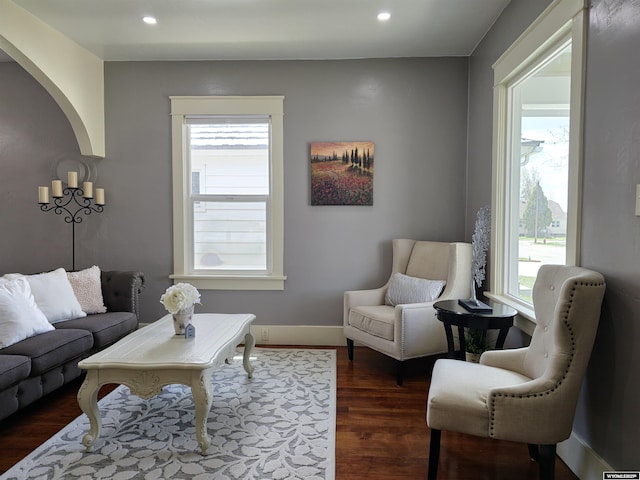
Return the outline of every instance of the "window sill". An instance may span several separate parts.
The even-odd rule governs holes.
[[[199,289],[206,290],[284,290],[284,283],[287,276],[247,275],[233,275],[217,276],[201,275],[173,274],[169,277],[176,282],[187,282]]]
[[[509,306],[517,310],[518,314],[515,319],[514,325],[528,335],[531,337],[536,326],[535,313],[532,308],[522,303],[516,301],[512,298],[503,295],[495,294],[491,292],[484,292],[484,295],[492,300]]]

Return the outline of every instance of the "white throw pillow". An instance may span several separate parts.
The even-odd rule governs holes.
[[[0,348],[4,348],[34,335],[55,329],[35,303],[29,284],[25,278],[17,278],[13,280],[0,279]]]
[[[3,277],[11,279],[11,278],[22,277],[26,278],[29,283],[35,302],[45,315],[50,323],[54,323],[75,318],[85,317],[86,313],[82,309],[75,295],[64,269],[59,268],[54,271],[32,275],[10,274]]]
[[[409,276],[396,272],[391,279],[385,297],[385,304],[393,306],[400,304],[423,303],[435,300],[441,293],[446,283],[444,280],[434,280],[418,278]]]
[[[67,276],[77,299],[82,309],[86,314],[103,313],[107,311],[103,298],[101,284],[101,272],[99,266],[94,266],[78,272],[67,272]]]

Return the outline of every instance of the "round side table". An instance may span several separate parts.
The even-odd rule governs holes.
[[[443,322],[447,339],[448,351],[449,358],[464,358],[465,352],[465,341],[464,328],[470,328],[486,331],[490,329],[500,329],[496,343],[496,349],[502,349],[507,335],[510,328],[513,324],[517,311],[511,307],[498,303],[490,302],[491,311],[473,312],[466,309],[455,300],[443,300],[435,303],[434,306],[437,312],[437,318]],[[454,345],[452,326],[458,327],[458,334],[460,349],[460,357],[457,357]]]

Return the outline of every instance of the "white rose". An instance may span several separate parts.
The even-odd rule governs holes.
[[[186,283],[179,283],[168,288],[165,293],[161,296],[160,301],[170,313],[174,314],[191,307],[196,303],[199,303],[200,295],[197,289],[191,285]]]

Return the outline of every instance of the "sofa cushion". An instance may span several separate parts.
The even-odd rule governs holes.
[[[77,272],[67,272],[67,276],[77,299],[83,311],[88,314],[103,313],[107,311],[103,299],[101,281],[101,272],[99,267],[95,265],[91,267]]]
[[[17,355],[8,355],[0,354],[0,390],[4,389],[28,377],[31,369],[31,363],[28,357]]]
[[[90,332],[86,330],[71,329],[55,330],[43,333],[23,340],[2,350],[2,354],[21,355],[31,358],[31,376],[39,375],[53,368],[63,364],[90,351],[93,345],[93,338]]]
[[[6,347],[37,334],[52,330],[53,328],[35,302],[28,281],[23,278],[17,278],[13,280],[0,279],[0,348]]]
[[[93,335],[94,341],[93,349],[100,349],[113,343],[137,328],[138,322],[136,314],[128,312],[106,312],[108,313],[88,315],[87,317],[59,322],[55,324],[56,329],[62,330],[71,329],[83,329],[89,331]]]
[[[376,306],[358,306],[350,309],[348,318],[349,324],[355,328],[366,332],[372,335],[391,341],[394,339],[394,328],[395,310],[392,306],[382,305]]]

